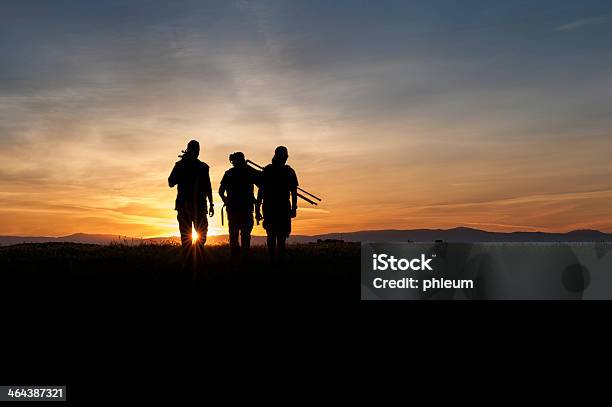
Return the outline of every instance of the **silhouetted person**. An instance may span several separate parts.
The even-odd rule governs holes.
[[[237,152],[229,155],[229,159],[233,167],[226,171],[220,183],[219,193],[226,207],[228,220],[229,236],[230,248],[233,260],[237,260],[241,257],[246,258],[250,248],[251,233],[254,225],[253,217],[253,213],[255,201],[254,190],[254,185],[259,184],[259,180],[261,172],[247,165],[243,152]],[[239,246],[239,234],[241,244]]]
[[[198,159],[200,148],[199,143],[195,140],[191,140],[188,144],[186,150],[182,151],[181,159],[175,165],[168,179],[168,183],[171,188],[178,184],[177,196],[175,205],[183,249],[187,252],[192,245],[192,225],[199,236],[197,242],[197,246],[203,246],[206,242],[208,227],[206,198],[210,204],[208,214],[212,217],[214,213],[214,208],[209,170],[209,166]]]
[[[296,217],[297,207],[297,193],[298,181],[295,171],[286,164],[288,157],[288,151],[286,147],[280,146],[275,149],[275,153],[271,163],[264,168],[256,205],[256,216],[259,221],[262,217],[260,207],[263,201],[263,226],[267,233],[267,240],[268,250],[272,261],[284,261],[286,253],[286,240],[289,236],[291,231],[291,219]]]

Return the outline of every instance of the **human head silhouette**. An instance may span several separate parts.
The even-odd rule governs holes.
[[[229,155],[229,160],[233,165],[235,167],[244,166],[246,163],[244,154],[241,152],[235,152]]]
[[[284,146],[278,146],[275,150],[274,156],[272,159],[272,163],[275,164],[284,165],[286,162],[288,158],[288,151],[286,147]]]
[[[187,149],[182,151],[183,155],[180,157],[196,158],[199,156],[200,148],[199,142],[196,140],[191,140],[187,145]]]

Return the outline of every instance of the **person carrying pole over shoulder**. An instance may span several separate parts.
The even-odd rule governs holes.
[[[286,147],[280,146],[275,149],[273,161],[263,169],[261,183],[258,193],[256,205],[256,217],[259,221],[263,218],[263,226],[267,234],[267,246],[272,263],[284,263],[286,256],[286,240],[291,232],[291,219],[297,217],[297,196],[298,180],[295,171],[286,164],[288,157],[288,151]],[[261,209],[263,205],[263,216]]]
[[[259,185],[260,181],[261,172],[247,165],[243,152],[236,152],[229,155],[229,160],[234,167],[226,171],[220,183],[219,193],[227,210],[230,248],[232,258],[235,262],[242,257],[243,260],[247,258],[250,248],[251,233],[254,225],[253,218],[253,211],[255,202],[254,191],[254,185]]]

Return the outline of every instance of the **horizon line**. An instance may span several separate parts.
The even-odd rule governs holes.
[[[315,234],[293,234],[288,237],[296,236],[311,237],[339,234],[348,234],[374,232],[390,232],[397,231],[401,232],[418,231],[447,231],[459,229],[464,229],[488,233],[508,234],[519,233],[534,233],[557,234],[566,234],[583,231],[594,232],[605,234],[611,234],[611,232],[607,232],[596,229],[574,229],[562,232],[535,230],[528,231],[524,230],[502,231],[494,231],[463,226],[458,226],[449,228],[427,228],[405,229],[364,229],[352,231],[330,232]],[[116,236],[119,238],[123,238],[143,240],[150,239],[159,239],[168,238],[166,239],[180,238],[179,235],[140,237],[124,235],[113,233],[98,233],[77,232],[69,234],[53,236],[41,235],[0,235],[0,237],[11,237],[26,238],[30,237],[43,238],[53,238],[53,239],[70,237],[77,235],[100,236]],[[221,234],[209,234],[208,237],[224,236],[228,236],[228,232]],[[266,237],[266,235],[257,235],[253,234],[252,237]]]

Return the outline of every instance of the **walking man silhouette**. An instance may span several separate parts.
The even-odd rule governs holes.
[[[200,148],[198,141],[192,139],[188,144],[186,150],[182,151],[181,160],[175,163],[174,167],[168,179],[168,183],[171,188],[178,184],[175,205],[183,249],[187,253],[193,244],[202,248],[206,241],[208,227],[206,198],[210,204],[208,212],[211,218],[214,214],[214,206],[212,196],[212,191],[208,165],[198,159]],[[194,242],[192,236],[192,226],[198,235]]]
[[[234,167],[226,171],[220,183],[219,194],[224,203],[227,210],[230,248],[232,259],[236,262],[241,256],[244,260],[248,255],[250,246],[251,233],[254,225],[253,216],[253,211],[255,202],[254,189],[254,185],[259,185],[259,181],[261,172],[247,165],[243,152],[236,152],[229,155],[229,160]],[[241,245],[239,245],[239,236],[240,240]]]
[[[267,233],[267,244],[269,253],[273,263],[284,261],[286,256],[286,240],[289,236],[291,231],[291,219],[297,216],[297,193],[298,181],[295,171],[286,164],[288,157],[288,151],[286,147],[280,146],[275,149],[274,156],[271,163],[264,168],[256,204],[256,216],[259,222],[262,218],[261,207],[263,202],[263,226]]]

